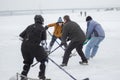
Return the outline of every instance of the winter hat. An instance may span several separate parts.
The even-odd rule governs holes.
[[[42,16],[40,15],[35,15],[34,19],[35,21],[35,23],[39,23],[43,24],[44,20]]]
[[[59,17],[57,23],[63,23],[62,19],[63,18]]]
[[[92,20],[92,17],[91,16],[87,16],[86,19],[86,21],[88,21]]]

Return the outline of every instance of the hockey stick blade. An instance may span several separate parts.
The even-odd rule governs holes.
[[[82,79],[85,80],[89,80],[89,78],[84,78],[86,79]]]

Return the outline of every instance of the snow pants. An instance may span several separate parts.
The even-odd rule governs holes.
[[[33,61],[35,57],[37,61],[41,63],[39,68],[40,70],[39,75],[37,76],[44,78],[45,78],[45,71],[46,67],[45,63],[47,60],[47,54],[42,46],[32,45],[27,43],[23,43],[21,49],[22,55],[24,60],[23,63],[24,63],[23,70],[21,73],[23,75],[27,76],[28,73],[30,69],[30,67],[33,62]]]

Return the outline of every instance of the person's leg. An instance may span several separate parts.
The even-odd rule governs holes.
[[[22,75],[27,76],[28,73],[30,68],[31,63],[27,62],[25,62],[23,67],[23,71],[21,73]]]
[[[96,40],[95,36],[94,38],[93,36],[89,41],[87,45],[86,44],[85,55],[87,59],[89,59],[91,54],[91,50],[92,50],[95,44]]]
[[[24,58],[23,64],[24,62],[23,71],[21,73],[22,75],[27,76],[28,73],[30,69],[31,64],[33,63],[33,59],[31,58],[32,59],[27,58],[25,60]],[[21,80],[26,80],[24,76],[23,78],[21,75]],[[28,55],[28,57],[29,57],[29,56]]]
[[[69,58],[70,55],[72,50],[76,47],[76,44],[72,42],[70,42],[66,50],[65,51],[63,59],[62,64],[66,64],[64,65],[67,66]]]
[[[91,55],[92,59],[96,54],[98,50],[99,46],[99,45],[103,40],[105,38],[101,37],[97,37],[95,43],[95,44],[92,50]]]
[[[31,55],[30,55],[28,47],[23,46],[21,50],[22,51],[22,55],[24,60],[23,63],[24,63],[23,70],[21,73],[22,75],[27,76],[28,73],[31,65],[33,62],[33,58],[35,58]]]
[[[41,63],[39,69],[40,67],[40,71],[38,76],[39,78],[40,79],[44,79],[42,80],[46,79],[45,72],[46,68],[45,61],[46,63],[46,58],[44,59],[41,61],[40,60]]]
[[[82,62],[88,63],[88,62],[82,50],[83,48],[83,44],[80,44],[78,41],[78,46],[76,47],[76,51],[77,51],[82,60]]]
[[[45,62],[48,62],[47,54],[43,47],[42,46],[38,46],[38,48],[37,46],[34,52],[35,52],[35,57],[37,61],[41,63],[39,67],[40,70],[38,75],[39,79],[43,79],[43,80],[47,77],[45,77],[45,73],[46,67]]]
[[[54,43],[55,42],[57,38],[53,35],[51,41],[49,45],[48,51],[50,52]]]

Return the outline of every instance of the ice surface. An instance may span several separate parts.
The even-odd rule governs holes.
[[[120,11],[108,11],[104,12],[100,11],[102,12],[87,12],[89,13],[87,14],[92,16],[94,20],[98,21],[102,25],[104,29],[106,34],[106,38],[104,40],[100,45],[97,55],[92,59],[89,61],[89,65],[85,66],[79,64],[80,58],[78,55],[71,58],[70,59],[67,67],[65,67],[63,68],[78,80],[80,80],[86,77],[89,77],[90,79],[91,80],[120,80],[120,48],[119,50],[120,40]],[[0,62],[0,80],[8,80],[18,72],[20,73],[22,69],[23,64],[22,62],[23,60],[20,49],[21,43],[18,36],[28,25],[33,23],[34,20],[33,19],[34,15],[21,15],[23,16],[17,15],[19,16],[0,16]],[[50,61],[49,62],[47,65],[46,74],[47,77],[52,79],[53,80],[74,80],[70,77],[55,65]],[[71,18],[72,20],[77,22],[85,32],[86,29],[86,25],[85,18],[83,15],[81,18],[80,13],[67,13]],[[44,25],[46,25],[53,22],[56,22],[59,16],[63,17],[65,14],[59,13],[61,14],[55,13],[57,14],[43,14],[44,19],[45,17],[45,21]],[[62,61],[62,57],[64,53],[64,51],[60,48],[53,53],[49,56],[52,59],[58,64],[60,65]],[[32,67],[28,75],[28,76],[36,78],[38,75],[39,67],[38,69],[39,65],[38,63],[35,67]],[[48,33],[48,45],[51,38]],[[51,28],[47,29],[51,32],[53,31],[53,28]],[[58,46],[55,42],[53,49]],[[85,45],[83,49],[84,51],[85,47]],[[34,64],[36,61],[35,59]]]

